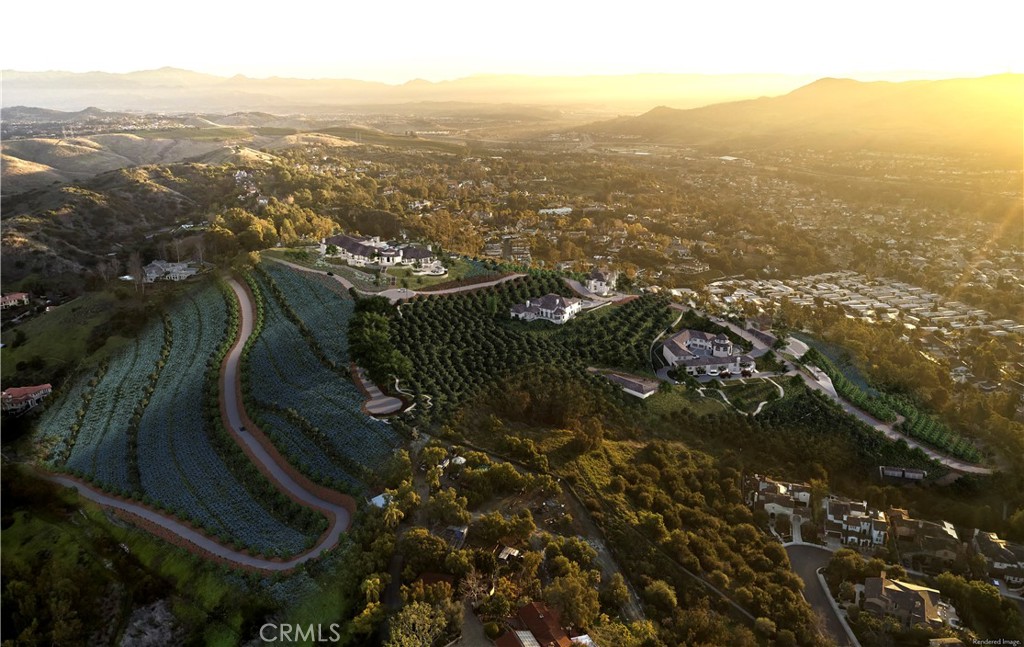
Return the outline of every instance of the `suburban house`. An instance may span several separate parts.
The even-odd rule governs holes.
[[[710,374],[717,375],[724,372],[739,375],[750,375],[755,369],[755,362],[750,356],[743,354],[734,354],[733,342],[725,335],[694,330],[684,329],[665,341],[663,345],[663,356],[670,365],[685,368],[687,374],[692,375]]]
[[[660,385],[659,381],[626,374],[614,373],[607,373],[603,376],[610,381],[620,386],[626,393],[642,399],[645,399],[656,393]]]
[[[586,287],[590,292],[600,296],[606,296],[613,291],[619,275],[618,271],[612,271],[606,268],[599,268],[595,267],[591,271],[587,278]]]
[[[28,305],[29,301],[29,293],[21,292],[4,295],[0,298],[0,309],[6,309],[23,305]]]
[[[866,578],[864,586],[864,610],[879,616],[893,616],[899,619],[905,628],[920,624],[939,626],[946,624],[955,624],[958,620],[955,610],[950,605],[941,602],[937,590],[897,580],[888,579],[884,570],[879,577]]]
[[[888,537],[888,522],[884,512],[868,508],[866,502],[831,498],[827,501],[825,527],[826,535],[839,538],[844,545],[866,548],[871,547],[884,546]]]
[[[509,629],[495,641],[495,647],[571,647],[573,642],[561,625],[560,617],[557,611],[552,609],[542,602],[532,602],[519,609],[516,615],[508,620]]]
[[[1012,588],[1024,587],[1024,546],[1008,542],[994,533],[978,530],[975,534],[973,541],[974,547],[985,559],[990,577],[1000,578],[1004,579],[1007,585]]]
[[[178,281],[186,279],[196,274],[198,269],[194,267],[189,267],[188,263],[178,262],[172,262],[161,260],[155,260],[143,268],[145,275],[145,282],[150,283],[160,280],[167,280]]]
[[[42,384],[42,385],[19,387],[14,387],[4,390],[0,396],[0,407],[4,413],[22,413],[36,406],[47,396],[51,393],[52,389],[51,384]]]
[[[889,510],[890,530],[895,540],[904,566],[921,570],[939,572],[950,569],[963,550],[963,546],[953,525],[945,521],[940,523],[924,520],[911,518],[906,510],[894,508]]]
[[[575,298],[569,298],[554,294],[548,294],[539,298],[529,299],[523,304],[516,304],[510,307],[510,314],[512,318],[530,322],[539,319],[549,321],[558,324],[564,324],[575,316],[582,308],[582,300]]]
[[[807,509],[811,501],[811,492],[808,485],[777,481],[755,474],[748,478],[746,483],[748,490],[747,501],[755,509],[764,509],[771,518],[783,513],[792,516],[795,511]]]
[[[355,266],[378,264],[384,266],[424,264],[432,263],[435,259],[434,253],[428,248],[412,245],[397,247],[381,241],[379,237],[356,237],[343,234],[323,239],[319,251],[325,256],[338,257]]]

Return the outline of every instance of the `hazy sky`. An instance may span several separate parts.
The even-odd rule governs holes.
[[[7,3],[2,11],[4,28],[0,42],[0,64],[4,69],[124,72],[170,66],[222,75],[336,77],[400,82],[415,78],[442,80],[483,73],[563,74],[610,74],[652,72],[705,73],[769,73],[866,78],[968,76],[1024,70],[1020,31],[1024,18],[1024,4],[1018,0],[886,0],[723,0],[636,0],[629,2],[522,0],[489,3],[478,0],[341,0],[294,0],[272,3],[183,0],[161,3],[111,1],[93,2],[59,0],[40,4],[29,2]]]

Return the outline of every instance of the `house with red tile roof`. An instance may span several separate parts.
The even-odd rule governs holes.
[[[52,389],[51,384],[44,384],[42,385],[19,387],[14,387],[4,390],[0,399],[0,408],[5,413],[22,413],[36,406],[47,396],[51,393]]]

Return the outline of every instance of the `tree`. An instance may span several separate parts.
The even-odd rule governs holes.
[[[447,620],[442,609],[436,606],[423,602],[415,602],[404,607],[398,614],[394,616],[389,624],[388,638],[385,643],[385,647],[429,647],[443,635],[447,626]]]
[[[671,616],[674,611],[678,606],[676,593],[672,586],[663,580],[655,580],[644,589],[644,598],[646,602],[659,611],[664,616]]]
[[[574,562],[568,562],[568,568],[565,574],[553,579],[550,585],[543,590],[543,598],[550,605],[558,610],[566,624],[583,629],[592,625],[597,619],[600,612],[600,604],[597,586],[600,581],[599,571],[590,570],[584,571]]]
[[[467,524],[472,517],[466,508],[467,504],[467,497],[459,497],[456,491],[452,488],[446,488],[431,495],[426,507],[428,518],[433,522],[448,525],[460,525]]]
[[[600,597],[602,606],[611,611],[618,612],[624,605],[628,603],[630,598],[629,591],[624,578],[620,573],[616,572],[609,580],[607,584],[602,591]]]
[[[383,511],[383,520],[386,527],[390,529],[395,529],[405,516],[405,514],[396,501],[390,501],[385,507]]]
[[[853,601],[856,596],[856,592],[854,584],[848,581],[843,581],[839,587],[838,596],[841,601]]]
[[[145,278],[146,278],[141,259],[141,256],[138,251],[134,251],[130,254],[129,261],[129,271],[135,283],[135,286],[137,291],[141,289],[144,294],[145,287]]]

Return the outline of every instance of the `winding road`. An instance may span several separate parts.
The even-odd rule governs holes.
[[[82,497],[104,506],[127,512],[168,531],[190,545],[223,560],[248,568],[274,572],[287,571],[316,558],[337,545],[341,534],[349,527],[351,519],[349,507],[340,502],[341,495],[335,494],[339,501],[327,501],[323,495],[328,491],[308,481],[286,462],[258,428],[252,425],[241,401],[240,362],[245,343],[253,333],[254,307],[247,291],[233,278],[227,282],[239,301],[240,326],[239,337],[225,359],[221,376],[222,410],[234,438],[268,478],[284,493],[295,501],[320,512],[328,518],[330,525],[314,547],[288,560],[272,560],[254,556],[226,547],[173,517],[138,503],[114,497],[76,479],[57,475],[47,476],[49,480],[76,489]]]

